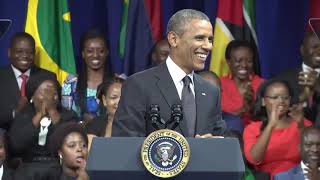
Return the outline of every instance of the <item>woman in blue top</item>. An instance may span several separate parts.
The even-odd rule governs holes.
[[[78,76],[70,75],[66,80],[63,85],[62,92],[62,102],[63,106],[69,109],[73,109],[78,115],[82,120],[86,122],[91,120],[99,114],[99,103],[96,94],[98,85],[102,83],[109,75],[108,65],[106,60],[109,53],[106,42],[105,36],[98,31],[94,30],[89,30],[82,35],[80,43],[81,53],[84,63],[82,63],[82,67],[81,71]]]

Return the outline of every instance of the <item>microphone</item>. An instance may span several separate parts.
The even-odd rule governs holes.
[[[162,129],[161,127],[164,123],[160,116],[160,109],[159,105],[155,104],[151,104],[150,107],[148,118],[150,119],[153,127],[157,130]]]
[[[176,129],[176,128],[180,123],[183,119],[183,115],[182,106],[181,104],[173,104],[171,108],[171,119],[169,123],[173,123],[173,124],[170,129],[172,130]]]

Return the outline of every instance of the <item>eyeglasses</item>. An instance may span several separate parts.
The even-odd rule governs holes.
[[[266,96],[264,97],[268,98],[272,100],[275,100],[280,99],[286,101],[291,99],[291,97],[289,96]]]

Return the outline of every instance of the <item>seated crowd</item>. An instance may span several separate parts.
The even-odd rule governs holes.
[[[34,66],[35,50],[35,42],[32,36],[24,32],[16,33],[12,38],[9,46],[8,55],[11,64],[0,69],[0,80],[7,83],[0,95],[0,179],[7,179],[88,180],[88,175],[85,170],[86,160],[93,137],[111,137],[113,122],[121,95],[121,88],[126,85],[126,80],[118,76],[112,76],[107,66],[107,57],[109,52],[104,35],[97,31],[91,30],[83,35],[81,39],[82,71],[78,75],[70,75],[61,86],[53,73]],[[209,71],[196,72],[221,91],[221,102],[222,118],[226,123],[227,130],[224,136],[238,138],[240,143],[246,168],[243,180],[256,179],[291,179],[297,173],[301,173],[301,179],[315,180],[320,178],[320,116],[319,112],[320,82],[319,78],[320,66],[320,40],[312,33],[306,32],[300,51],[303,63],[300,68],[292,71],[284,72],[270,79],[263,79],[254,73],[254,60],[257,55],[253,46],[248,41],[236,40],[231,41],[226,48],[225,57],[229,66],[231,74],[220,78],[214,73]],[[152,48],[150,55],[150,67],[165,61],[168,55],[169,45],[166,40],[162,40]]]

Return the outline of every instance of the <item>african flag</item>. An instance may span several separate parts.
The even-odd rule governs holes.
[[[34,38],[36,42],[36,55],[35,64],[42,68],[50,71],[56,73],[58,81],[62,84],[68,75],[69,74],[76,74],[75,58],[74,57],[71,33],[70,17],[70,13],[68,9],[68,4],[67,0],[29,0],[28,5],[28,9],[25,28],[25,31],[31,34]]]
[[[217,17],[215,22],[214,33],[214,39],[213,48],[211,54],[210,70],[221,76],[229,74],[229,68],[226,62],[225,57],[225,49],[229,42],[235,39],[252,41],[253,43],[257,45],[257,40],[255,28],[255,0],[218,0],[218,8]],[[254,71],[259,75],[259,63],[258,59],[255,59]]]

